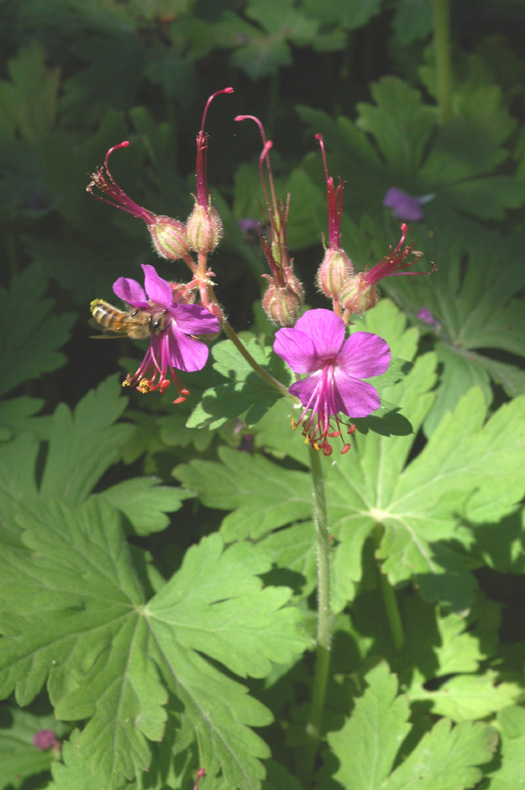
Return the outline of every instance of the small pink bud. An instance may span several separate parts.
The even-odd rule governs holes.
[[[360,273],[349,278],[339,295],[338,299],[346,314],[346,315],[363,313],[372,308],[377,304],[378,296],[375,286],[368,284],[363,273]]]
[[[347,254],[340,248],[330,248],[326,250],[325,255],[316,275],[318,287],[326,296],[332,299],[338,299],[341,291],[350,277],[353,275],[353,266]]]
[[[37,732],[33,738],[33,744],[39,751],[46,751],[52,748],[59,750],[60,748],[60,743],[52,730],[46,729]]]
[[[198,253],[208,254],[212,252],[217,246],[221,240],[223,229],[222,221],[218,212],[212,205],[201,205],[196,202],[192,212],[188,218],[186,228],[187,238],[191,248]]]
[[[148,227],[155,249],[161,257],[171,260],[184,259],[189,252],[190,248],[184,223],[166,216],[160,215],[156,215],[154,221],[149,223]]]

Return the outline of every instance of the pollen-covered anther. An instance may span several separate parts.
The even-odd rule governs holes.
[[[142,378],[136,388],[137,390],[143,394],[149,393],[153,389],[153,385],[152,381],[146,378]]]

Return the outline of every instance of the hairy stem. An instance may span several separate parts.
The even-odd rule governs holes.
[[[311,706],[306,724],[307,741],[300,767],[300,772],[304,787],[309,786],[322,733],[323,720],[326,692],[330,666],[330,652],[332,635],[330,551],[330,537],[328,524],[323,469],[320,454],[309,445],[310,464],[313,484],[314,516],[317,538],[317,549],[318,571],[317,575],[318,593],[317,647]]]

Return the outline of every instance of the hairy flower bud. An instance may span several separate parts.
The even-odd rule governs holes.
[[[149,224],[148,227],[154,246],[160,256],[170,260],[184,259],[189,252],[190,248],[184,223],[166,216],[160,215],[156,215],[154,221]]]
[[[212,252],[220,242],[222,236],[223,226],[222,221],[218,212],[212,205],[207,206],[196,203],[187,221],[186,228],[187,238],[190,245],[197,253],[207,254]]]
[[[275,324],[282,327],[291,327],[295,325],[304,302],[304,295],[301,283],[293,274],[286,285],[279,287],[269,278],[270,282],[269,286],[263,298],[262,303],[263,308],[270,320]]]
[[[377,304],[378,296],[375,286],[368,284],[363,273],[359,273],[350,277],[339,294],[338,300],[347,315],[363,313],[372,308]]]
[[[326,250],[325,255],[316,275],[317,283],[320,290],[328,297],[332,299],[338,299],[340,293],[347,281],[353,274],[353,266],[349,258],[342,248],[330,248]]]

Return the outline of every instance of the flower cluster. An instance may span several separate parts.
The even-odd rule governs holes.
[[[135,373],[126,377],[124,385],[134,385],[142,394],[158,390],[163,393],[173,380],[178,393],[174,403],[183,402],[189,393],[182,385],[174,370],[195,371],[203,369],[208,357],[208,347],[196,337],[217,335],[224,318],[222,311],[214,297],[211,281],[213,274],[207,264],[207,256],[219,243],[222,233],[222,221],[213,205],[207,187],[207,135],[204,131],[207,112],[211,102],[217,95],[232,92],[233,88],[226,88],[211,95],[205,106],[200,130],[197,136],[196,187],[195,205],[186,223],[163,215],[157,215],[134,202],[116,182],[110,171],[108,161],[114,151],[128,146],[130,142],[125,141],[109,149],[102,166],[93,173],[87,191],[99,199],[144,221],[148,229],[156,252],[169,261],[183,260],[191,270],[192,278],[189,283],[168,282],[159,276],[153,266],[144,266],[144,288],[134,280],[122,276],[114,283],[113,290],[130,308],[128,312],[118,310],[100,300],[94,300],[91,307],[94,320],[104,329],[115,329],[132,337],[149,337],[150,342],[143,361]],[[194,304],[196,292],[200,295],[201,305]],[[197,261],[191,254],[197,253]]]
[[[290,195],[284,200],[276,194],[270,161],[271,140],[267,140],[262,122],[252,115],[239,115],[235,121],[251,120],[257,124],[263,143],[258,165],[264,198],[262,223],[247,218],[238,224],[248,233],[257,235],[270,272],[263,276],[268,283],[262,301],[264,311],[278,328],[273,348],[297,376],[288,393],[300,402],[303,411],[291,427],[300,427],[307,443],[327,456],[333,452],[333,439],[341,440],[343,454],[351,447],[346,437],[355,431],[353,420],[367,417],[380,407],[379,394],[366,379],[386,373],[391,358],[387,342],[374,334],[358,331],[346,336],[353,315],[371,309],[378,302],[377,284],[385,277],[419,274],[408,270],[423,254],[405,242],[407,227],[403,222],[399,244],[374,266],[358,273],[340,241],[344,186],[341,179],[336,187],[329,173],[323,137],[318,133],[326,181],[328,212],[328,241],[323,237],[325,253],[316,275],[317,286],[332,302],[332,310],[316,309],[304,312],[304,289],[295,272],[287,244],[287,225],[290,207]],[[207,184],[208,136],[204,129],[209,104],[217,95],[232,92],[230,87],[212,94],[206,103],[197,141],[195,206],[186,222],[155,214],[135,203],[119,186],[110,172],[108,161],[114,150],[128,146],[126,141],[108,150],[103,165],[92,174],[88,192],[145,222],[155,249],[164,260],[183,260],[192,272],[189,283],[174,283],[161,278],[153,266],[143,265],[144,287],[129,277],[121,277],[114,283],[113,292],[129,306],[122,311],[97,298],[92,302],[92,316],[101,326],[135,338],[149,338],[149,348],[135,373],[127,376],[123,384],[135,386],[140,392],[165,391],[173,381],[177,391],[176,404],[188,396],[175,371],[196,371],[205,367],[209,349],[203,341],[217,335],[222,325],[239,349],[243,345],[226,321],[213,291],[214,274],[208,267],[207,257],[220,243],[223,230],[221,218],[212,203]],[[422,220],[421,205],[433,196],[416,199],[396,188],[389,189],[384,202],[401,217]],[[261,376],[282,392],[284,387],[256,364],[244,348],[243,353]]]

